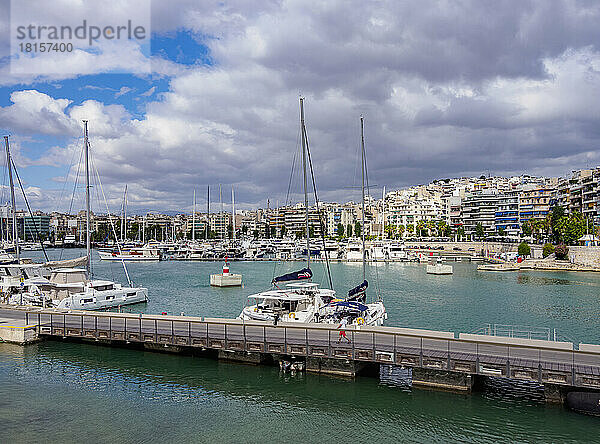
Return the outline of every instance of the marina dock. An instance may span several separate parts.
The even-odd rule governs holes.
[[[413,386],[469,393],[485,377],[503,378],[543,386],[546,401],[562,403],[569,392],[600,392],[600,345],[563,342],[391,327],[358,327],[345,329],[350,342],[338,342],[339,332],[335,325],[251,322],[232,319],[102,312],[70,311],[51,309],[17,308],[13,306],[0,306],[0,338],[7,342],[27,343],[31,341],[49,339],[83,341],[101,345],[127,347],[157,351],[205,355],[222,359],[257,364],[272,364],[283,361],[301,362],[307,371],[350,376],[384,365],[411,369]],[[26,340],[9,336],[11,327],[21,326]]]

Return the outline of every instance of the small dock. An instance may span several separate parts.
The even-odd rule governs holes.
[[[71,311],[0,306],[0,317],[11,322],[4,329],[0,323],[0,338],[9,341],[4,335],[12,327],[19,327],[19,336],[15,342],[24,343],[39,339],[76,340],[112,346],[122,346],[166,352],[202,354],[222,359],[258,364],[302,361],[305,370],[353,377],[366,369],[385,365],[412,369],[412,385],[470,393],[479,378],[494,377],[542,385],[548,402],[563,402],[570,391],[600,391],[600,345],[580,344],[540,340],[391,327],[358,327],[345,329],[350,342],[338,342],[339,330],[333,325],[281,323],[277,324],[230,319],[122,313]],[[21,330],[28,339],[21,340]]]

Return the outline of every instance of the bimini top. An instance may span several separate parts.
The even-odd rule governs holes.
[[[248,299],[280,300],[287,301],[296,301],[309,300],[312,296],[304,293],[300,293],[292,291],[284,290],[272,290],[259,293],[248,296]]]
[[[311,270],[309,268],[305,268],[299,271],[286,274],[279,276],[273,278],[272,283],[292,281],[308,279],[312,278],[313,275]]]

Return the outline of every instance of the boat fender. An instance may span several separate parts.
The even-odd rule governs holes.
[[[365,322],[364,318],[362,317],[358,317],[357,320],[357,325],[363,325]]]
[[[290,312],[288,316],[289,319],[296,319],[296,317],[295,312]]]

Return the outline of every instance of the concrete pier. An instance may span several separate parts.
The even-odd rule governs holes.
[[[281,362],[299,363],[307,371],[347,377],[353,377],[384,365],[399,369],[411,369],[412,387],[470,393],[478,382],[489,377],[544,388],[544,397],[550,403],[564,403],[569,392],[600,392],[600,345],[579,344],[577,350],[573,343],[525,339],[390,327],[346,327],[349,342],[337,342],[338,330],[335,325],[282,322],[278,324],[230,319],[119,313],[23,308],[0,306],[0,338],[23,345],[39,339],[58,339],[173,353],[183,353],[257,365],[261,364],[276,365]]]

